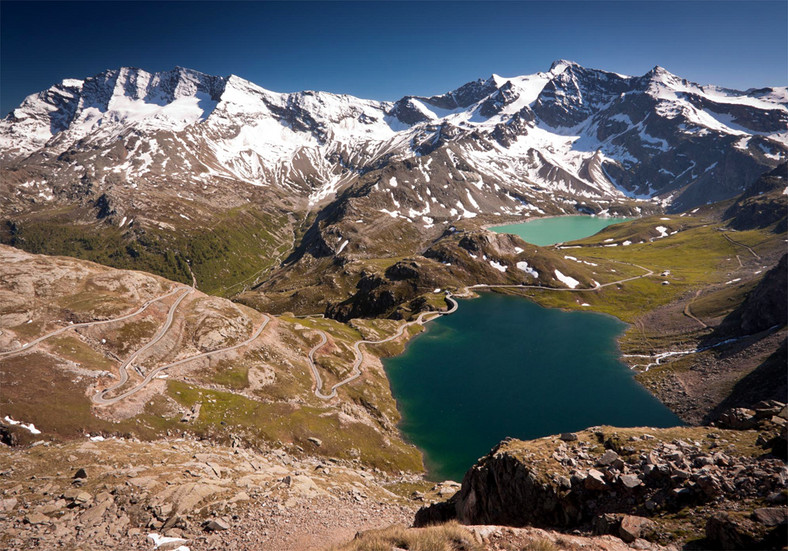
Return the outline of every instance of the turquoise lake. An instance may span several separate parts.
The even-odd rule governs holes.
[[[540,246],[546,246],[561,242],[566,242],[586,237],[594,234],[611,225],[631,220],[631,218],[605,217],[596,217],[585,215],[578,215],[536,219],[522,223],[491,227],[489,229],[497,233],[507,233],[517,235],[527,242]]]
[[[400,428],[409,440],[423,451],[429,475],[436,480],[452,479],[459,481],[476,460],[506,437],[528,439],[605,424],[627,427],[636,426],[668,427],[682,424],[678,418],[634,380],[632,372],[620,361],[616,341],[627,325],[612,317],[590,312],[571,312],[544,308],[523,298],[486,293],[479,298],[461,301],[457,312],[430,322],[425,332],[412,340],[403,355],[383,360],[403,418]]]

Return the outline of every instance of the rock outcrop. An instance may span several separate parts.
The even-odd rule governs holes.
[[[730,226],[737,230],[745,230],[757,228],[764,228],[776,224],[775,233],[786,231],[786,217],[788,213],[788,196],[784,192],[788,183],[788,163],[784,163],[764,174],[727,209],[723,217],[729,220]]]
[[[708,518],[720,512],[758,509],[757,504],[770,503],[785,512],[785,494],[788,477],[784,461],[756,447],[757,431],[728,431],[702,427],[666,429],[615,429],[604,427],[580,432],[577,442],[563,442],[560,437],[550,437],[528,442],[509,440],[502,442],[467,472],[459,492],[449,500],[420,510],[416,517],[416,526],[454,519],[467,524],[491,524],[559,529],[583,529],[600,534],[614,534],[629,542],[644,538],[673,543],[681,530],[701,530],[680,525],[676,512],[693,511]],[[767,522],[754,515],[752,523],[763,525]],[[760,516],[772,522],[780,513]]]
[[[710,338],[727,338],[753,334],[775,327],[785,326],[788,321],[788,254],[784,254],[776,266],[769,270],[750,293],[739,307],[726,317]]]

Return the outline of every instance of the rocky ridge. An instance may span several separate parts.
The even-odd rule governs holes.
[[[312,91],[284,94],[271,92],[235,76],[217,77],[182,68],[156,74],[125,67],[81,80],[68,79],[46,91],[29,96],[0,123],[0,149],[5,160],[35,157],[58,155],[61,168],[95,179],[106,178],[106,171],[96,163],[96,155],[80,157],[80,151],[101,149],[119,138],[127,144],[128,160],[107,168],[137,182],[163,174],[184,176],[194,183],[209,183],[216,177],[257,185],[282,187],[302,194],[313,203],[329,200],[355,177],[395,161],[445,150],[452,169],[469,172],[472,181],[490,181],[502,186],[512,179],[524,195],[533,194],[534,187],[592,197],[621,198],[622,193],[673,196],[685,207],[726,196],[785,155],[788,114],[785,88],[741,92],[691,83],[659,67],[640,77],[628,77],[559,60],[547,72],[509,78],[494,75],[436,97],[407,96],[392,104]],[[422,170],[425,182],[438,175],[427,166]]]
[[[664,544],[686,544],[687,533],[706,538],[708,544],[730,548],[731,542],[746,543],[750,549],[763,549],[784,542],[788,509],[785,500],[788,472],[783,458],[763,453],[785,436],[785,404],[775,404],[782,416],[776,425],[767,424],[768,439],[753,430],[743,432],[701,427],[665,429],[623,429],[604,427],[526,442],[504,441],[467,472],[459,492],[449,500],[420,510],[416,517],[417,526],[454,519],[466,524],[493,524],[567,529],[578,528],[600,534],[615,534],[630,543],[645,539]],[[754,520],[751,533],[740,532],[736,539],[719,527],[724,518],[749,516]]]

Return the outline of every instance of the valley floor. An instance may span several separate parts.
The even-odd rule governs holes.
[[[0,448],[0,544],[9,549],[107,547],[151,550],[159,533],[171,539],[159,551],[184,545],[191,549],[317,549],[344,543],[359,531],[411,524],[418,507],[455,494],[457,483],[432,484],[424,481],[419,451],[403,441],[397,427],[399,416],[378,356],[398,353],[429,317],[453,312],[458,305],[446,290],[424,293],[425,309],[408,320],[358,320],[348,324],[317,317],[272,316],[141,272],[122,272],[67,258],[35,256],[2,246],[9,270],[0,275],[0,346],[1,413],[10,415],[0,427],[3,442],[22,446]],[[676,217],[659,219],[674,235],[636,243],[635,237],[655,224],[653,219],[638,220],[622,228],[611,228],[568,250],[553,246],[545,256],[598,268],[583,275],[596,285],[558,288],[490,281],[452,287],[456,293],[485,289],[523,295],[549,307],[601,310],[633,323],[621,341],[622,353],[640,373],[638,379],[689,423],[709,422],[726,407],[751,407],[769,389],[778,399],[786,391],[769,375],[780,362],[779,349],[786,336],[785,322],[751,332],[740,322],[760,306],[746,301],[770,293],[757,291],[784,248],[784,236],[762,231],[739,232],[731,239],[727,227]],[[505,549],[503,542],[617,550],[621,540],[611,538],[570,542],[553,533],[480,528],[469,531],[479,549]],[[508,240],[480,234],[494,248]],[[41,436],[9,419],[34,423]],[[454,243],[445,254],[471,254]]]

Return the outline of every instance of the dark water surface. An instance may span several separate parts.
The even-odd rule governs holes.
[[[567,242],[583,238],[597,233],[607,226],[624,222],[632,218],[606,217],[597,217],[586,215],[578,215],[576,216],[564,216],[536,219],[522,223],[491,227],[490,230],[499,233],[507,233],[517,235],[527,242],[540,246],[546,246],[561,242]]]
[[[411,341],[403,355],[383,360],[403,418],[401,428],[408,439],[424,452],[430,476],[436,480],[451,479],[459,481],[470,466],[506,436],[527,439],[599,425],[668,427],[682,424],[678,418],[633,379],[633,373],[619,361],[616,338],[627,326],[613,317],[589,312],[565,312],[558,309],[548,309],[522,298],[486,293],[477,299],[460,301],[458,312],[429,323],[426,332]]]

